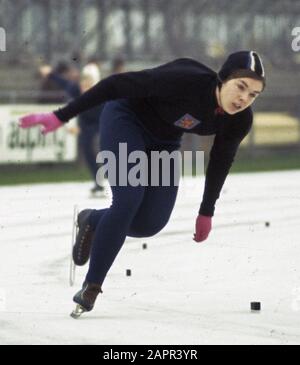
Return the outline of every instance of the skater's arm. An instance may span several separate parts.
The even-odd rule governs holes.
[[[126,73],[118,74],[110,76],[102,80],[93,87],[71,102],[64,107],[55,111],[55,114],[61,121],[66,122],[81,113],[107,101],[121,98],[132,97],[138,97],[147,96],[147,91],[151,82],[150,76],[145,72],[128,72]]]
[[[209,72],[201,66],[199,71],[195,65],[195,61],[187,59],[179,59],[164,65],[151,69],[134,72],[130,72],[112,75],[104,79],[87,91],[72,101],[64,107],[57,110],[52,113],[33,114],[20,118],[20,127],[27,128],[37,125],[43,125],[43,133],[47,133],[55,130],[74,117],[107,101],[122,98],[146,98],[150,97],[163,98],[186,98],[197,95],[197,100],[201,101],[201,95],[206,92],[207,87],[211,87],[211,81],[215,79],[215,73],[211,71]]]
[[[224,127],[220,132],[216,134],[214,142],[210,154],[210,158],[206,172],[205,187],[202,202],[198,213],[206,216],[213,216],[215,207],[216,200],[218,199],[222,188],[233,162],[240,143],[249,132],[252,124],[252,113],[250,109],[245,111],[243,115],[231,123],[224,123]]]
[[[211,80],[211,75],[197,79],[197,73],[191,65],[191,61],[185,60],[178,60],[152,69],[150,69],[134,72],[128,72],[112,75],[102,80],[93,87],[70,103],[66,106],[54,112],[61,121],[66,122],[72,118],[83,112],[107,101],[116,99],[125,98],[170,97],[176,97],[199,94],[205,87]]]

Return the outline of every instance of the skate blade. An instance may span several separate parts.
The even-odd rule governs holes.
[[[76,205],[74,206],[73,215],[73,221],[72,234],[71,249],[70,258],[69,277],[69,282],[70,286],[73,286],[75,282],[75,276],[76,266],[73,260],[73,248],[75,244],[76,237],[78,233],[79,228],[78,225],[78,206]]]
[[[80,317],[85,311],[86,313],[86,311],[82,306],[78,304],[74,310],[70,315],[72,318],[76,319]]]

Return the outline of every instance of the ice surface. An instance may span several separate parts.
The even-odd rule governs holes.
[[[182,183],[175,208],[169,223],[162,232],[152,238],[142,239],[127,239],[103,286],[104,293],[98,300],[94,310],[77,320],[72,319],[69,314],[75,308],[71,298],[81,285],[88,266],[77,268],[76,286],[70,287],[68,282],[73,208],[106,207],[110,202],[109,196],[103,199],[92,199],[88,198],[89,183],[46,184],[1,188],[0,225],[1,264],[0,269],[0,344],[300,344],[300,171],[242,174],[233,174],[228,177],[216,209],[211,235],[206,242],[196,243],[192,240],[194,224],[203,192],[203,179],[186,180]],[[261,301],[262,311],[254,314],[250,310],[250,301]],[[126,269],[132,269],[132,276],[126,276]],[[147,250],[141,248],[144,242],[148,244]]]

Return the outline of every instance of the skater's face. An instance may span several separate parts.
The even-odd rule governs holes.
[[[217,97],[219,104],[223,109],[227,113],[232,115],[242,111],[251,105],[262,91],[263,89],[263,85],[262,81],[250,78],[245,77],[241,78],[237,78],[231,79],[223,83],[221,89],[217,89]]]

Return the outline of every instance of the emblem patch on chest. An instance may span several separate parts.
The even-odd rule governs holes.
[[[198,120],[191,115],[190,114],[186,114],[178,120],[173,124],[181,128],[187,129],[191,129],[195,127],[196,126],[202,122],[199,120]]]

